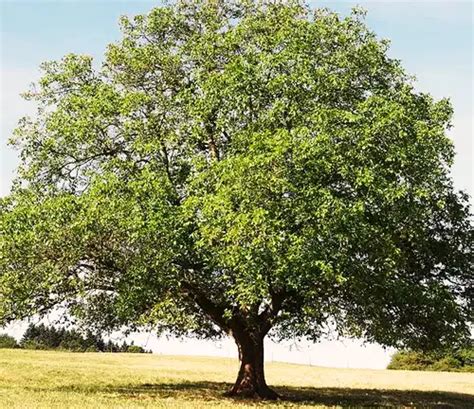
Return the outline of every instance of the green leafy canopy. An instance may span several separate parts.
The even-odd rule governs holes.
[[[60,307],[88,325],[106,329],[144,327],[206,337],[228,334],[240,326],[281,337],[307,337],[316,341],[329,326],[342,334],[399,347],[432,348],[468,337],[472,303],[472,229],[467,196],[454,190],[449,170],[455,152],[446,134],[452,112],[449,102],[417,92],[398,61],[387,57],[388,42],[379,40],[364,24],[364,13],[358,9],[345,19],[327,10],[312,10],[300,1],[200,1],[181,1],[153,9],[147,14],[121,20],[123,40],[108,46],[101,69],[94,69],[91,57],[72,54],[42,65],[43,77],[27,97],[39,104],[37,115],[22,119],[11,142],[20,149],[22,162],[12,194],[0,203],[0,320],[2,324]]]

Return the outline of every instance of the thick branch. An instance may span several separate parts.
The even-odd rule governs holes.
[[[284,301],[285,296],[283,292],[279,292],[277,293],[273,293],[271,297],[271,302],[258,316],[260,323],[262,335],[266,335],[271,328],[273,324],[273,318],[275,318],[280,310]]]
[[[187,291],[188,293],[203,311],[208,315],[210,319],[214,322],[222,329],[227,332],[231,330],[228,322],[224,318],[225,308],[209,299],[206,294],[194,285],[188,282],[182,282],[181,284],[183,289]]]

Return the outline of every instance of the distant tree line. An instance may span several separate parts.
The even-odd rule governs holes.
[[[117,343],[110,340],[106,341],[99,335],[87,330],[84,334],[74,329],[57,328],[53,326],[47,326],[43,324],[34,325],[30,324],[19,343],[16,342],[15,338],[5,334],[0,334],[0,348],[17,348],[47,350],[64,350],[74,352],[110,352],[147,353],[151,353],[151,350],[146,350],[140,346],[134,345],[133,340],[129,345],[125,340],[121,343]]]
[[[398,352],[393,355],[391,361],[386,369],[407,370],[444,371],[457,372],[474,372],[474,344],[467,347],[447,352],[432,352],[426,353],[407,350]]]

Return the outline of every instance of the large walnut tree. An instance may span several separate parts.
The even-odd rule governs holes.
[[[472,233],[467,196],[454,190],[450,170],[455,150],[446,133],[452,113],[450,103],[418,92],[398,61],[387,57],[388,44],[369,31],[359,9],[344,19],[327,10],[312,10],[300,1],[182,1],[150,10],[150,14],[122,19],[123,40],[108,46],[102,67],[95,69],[91,57],[72,55],[42,65],[44,76],[27,96],[38,103],[37,115],[22,119],[11,142],[19,147],[22,161],[12,193],[0,202],[0,324],[61,308],[84,324],[99,329],[142,328],[208,337],[232,336],[238,345],[241,367],[231,393],[270,398],[277,396],[265,383],[263,341],[267,333],[277,338],[302,337],[317,340],[327,329],[394,347],[436,348],[457,343],[468,337],[473,294]]]

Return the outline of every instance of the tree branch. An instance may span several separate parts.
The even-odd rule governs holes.
[[[230,331],[230,327],[228,322],[224,317],[225,309],[224,307],[211,301],[199,288],[191,283],[183,281],[181,284],[182,288],[187,291],[188,294],[206,314],[206,315],[222,329],[228,333]]]

